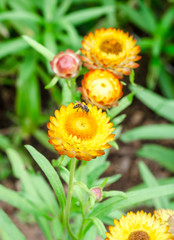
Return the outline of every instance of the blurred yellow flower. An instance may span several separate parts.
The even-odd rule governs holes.
[[[71,103],[66,108],[63,104],[60,109],[55,111],[55,117],[50,116],[50,121],[47,125],[48,129],[49,143],[53,145],[56,151],[60,154],[65,154],[72,158],[75,157],[79,160],[84,160],[88,161],[104,154],[104,150],[111,146],[107,143],[114,140],[114,134],[111,134],[114,128],[112,128],[113,124],[110,122],[110,118],[106,116],[106,113],[99,109],[95,106],[87,105],[81,103],[75,104]]]
[[[158,209],[160,210],[155,210],[154,213],[155,218],[161,221],[161,224],[168,226],[169,228],[168,233],[169,231],[172,235],[172,239],[174,239],[174,210],[166,209]]]
[[[80,88],[81,93],[82,91],[82,96],[85,101],[92,104],[96,105],[97,107],[105,109],[113,106],[117,106],[118,104],[118,100],[123,94],[122,89],[122,85],[116,76],[112,73],[106,70],[91,70],[91,71],[84,75],[84,79],[82,81],[82,88]]]
[[[127,213],[127,216],[122,216],[120,220],[119,221],[114,219],[114,222],[115,226],[109,226],[109,228],[110,234],[108,231],[106,234],[107,238],[104,240],[167,240],[171,239],[171,235],[167,232],[168,228],[165,226],[161,226],[160,221],[156,220],[155,221],[155,217],[142,211],[135,213],[131,212]]]
[[[128,75],[130,74],[131,68],[136,68],[140,65],[134,62],[142,58],[136,55],[140,52],[140,47],[136,44],[136,40],[131,36],[119,29],[110,28],[106,29],[102,28],[99,30],[97,29],[94,34],[91,32],[86,36],[82,42],[82,47],[81,51],[84,56],[81,57],[82,61],[83,61],[85,66],[89,69],[106,69],[114,73],[120,78],[122,78],[123,74]]]

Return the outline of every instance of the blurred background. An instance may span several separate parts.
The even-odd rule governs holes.
[[[31,144],[51,160],[58,157],[52,146],[48,144],[46,124],[56,108],[60,106],[66,90],[61,82],[48,90],[44,88],[51,80],[53,75],[48,61],[28,45],[21,36],[26,35],[34,39],[42,44],[55,54],[68,48],[77,51],[81,46],[81,41],[86,34],[96,29],[112,27],[122,29],[135,37],[141,48],[142,59],[139,61],[140,67],[135,70],[135,82],[139,85],[134,87],[124,86],[124,96],[132,91],[136,92],[132,103],[123,113],[126,117],[119,128],[118,139],[119,150],[111,149],[108,159],[110,164],[103,176],[118,174],[122,175],[119,181],[110,185],[110,189],[125,191],[146,181],[137,162],[143,160],[159,183],[164,184],[174,182],[174,102],[174,65],[174,33],[173,29],[174,23],[174,0],[168,0],[106,0],[42,0],[38,1],[32,0],[0,0],[0,152],[0,181],[3,185],[16,190],[20,188],[13,164],[14,158],[7,149],[12,148],[17,151],[28,170],[36,167],[24,148],[24,144]],[[25,214],[0,201],[0,207],[6,211],[29,240],[45,239],[36,224]],[[150,211],[155,207],[146,204],[143,209]],[[122,80],[128,83],[128,76]],[[141,93],[136,90],[143,86]]]

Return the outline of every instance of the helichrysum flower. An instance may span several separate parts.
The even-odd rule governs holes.
[[[140,47],[136,44],[136,40],[131,36],[119,29],[110,28],[106,29],[102,28],[99,30],[97,29],[94,34],[90,32],[87,36],[85,36],[82,42],[83,49],[80,50],[84,56],[82,57],[82,61],[84,61],[84,65],[89,69],[107,69],[115,74],[120,78],[124,75],[129,75],[132,68],[136,68],[140,65],[134,62],[138,60],[142,57],[136,55],[140,52]]]
[[[63,104],[60,109],[55,111],[55,117],[50,116],[50,121],[47,125],[48,129],[49,143],[53,145],[56,151],[60,154],[65,154],[72,158],[75,157],[79,160],[84,160],[88,161],[104,154],[104,150],[111,146],[107,143],[114,140],[114,134],[111,134],[114,128],[112,128],[113,124],[110,122],[110,118],[106,116],[106,113],[99,109],[95,106],[87,105],[82,105],[78,103],[79,105],[71,103],[66,108]],[[82,106],[86,106],[85,108]]]
[[[166,209],[158,209],[160,210],[155,210],[154,213],[155,218],[161,221],[161,224],[164,225],[168,226],[169,228],[168,232],[172,234],[172,239],[174,239],[174,210]]]
[[[79,68],[81,65],[80,55],[76,54],[75,54],[73,50],[68,49],[64,52],[59,52],[53,59],[50,63],[52,69],[55,74],[56,75],[63,78],[68,79],[68,78],[72,78],[76,77],[79,71]]]
[[[171,239],[171,235],[167,232],[168,228],[166,226],[162,226],[160,225],[160,221],[156,220],[155,217],[142,211],[137,213],[129,212],[126,216],[122,216],[120,220],[119,221],[114,219],[114,222],[115,226],[109,226],[109,231],[111,232],[107,232],[106,235],[107,236],[106,240],[167,240]]]
[[[104,109],[118,105],[118,100],[123,94],[122,89],[122,85],[116,76],[112,73],[106,70],[91,70],[91,71],[84,75],[84,79],[82,81],[82,88],[80,88],[81,93],[82,91],[82,96],[85,101],[92,104]]]

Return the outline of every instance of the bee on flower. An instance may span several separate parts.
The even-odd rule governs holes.
[[[71,158],[76,158],[79,160],[84,160],[88,161],[92,159],[105,154],[104,150],[110,147],[109,142],[114,140],[114,134],[112,134],[114,129],[109,117],[107,117],[105,112],[102,112],[102,109],[97,109],[97,107],[89,104],[84,106],[80,107],[76,104],[70,103],[66,108],[63,104],[60,109],[55,111],[55,117],[51,116],[50,121],[47,125],[48,129],[49,143],[52,144],[57,152],[62,155],[67,155]],[[76,106],[79,107],[78,111],[76,110]]]
[[[82,47],[81,52],[83,55],[81,58],[85,66],[89,69],[103,69],[108,70],[112,72],[120,78],[124,75],[129,75],[132,68],[136,68],[140,65],[135,62],[142,58],[138,54],[140,51],[140,46],[136,45],[136,41],[133,37],[119,29],[110,28],[106,29],[102,28],[99,30],[97,29],[94,33],[90,32],[87,36],[85,36],[82,42]]]

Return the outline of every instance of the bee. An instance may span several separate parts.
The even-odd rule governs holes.
[[[89,111],[88,107],[80,102],[76,101],[77,104],[73,107],[73,109],[78,108],[77,111],[77,113],[80,108],[86,112],[87,114]]]

